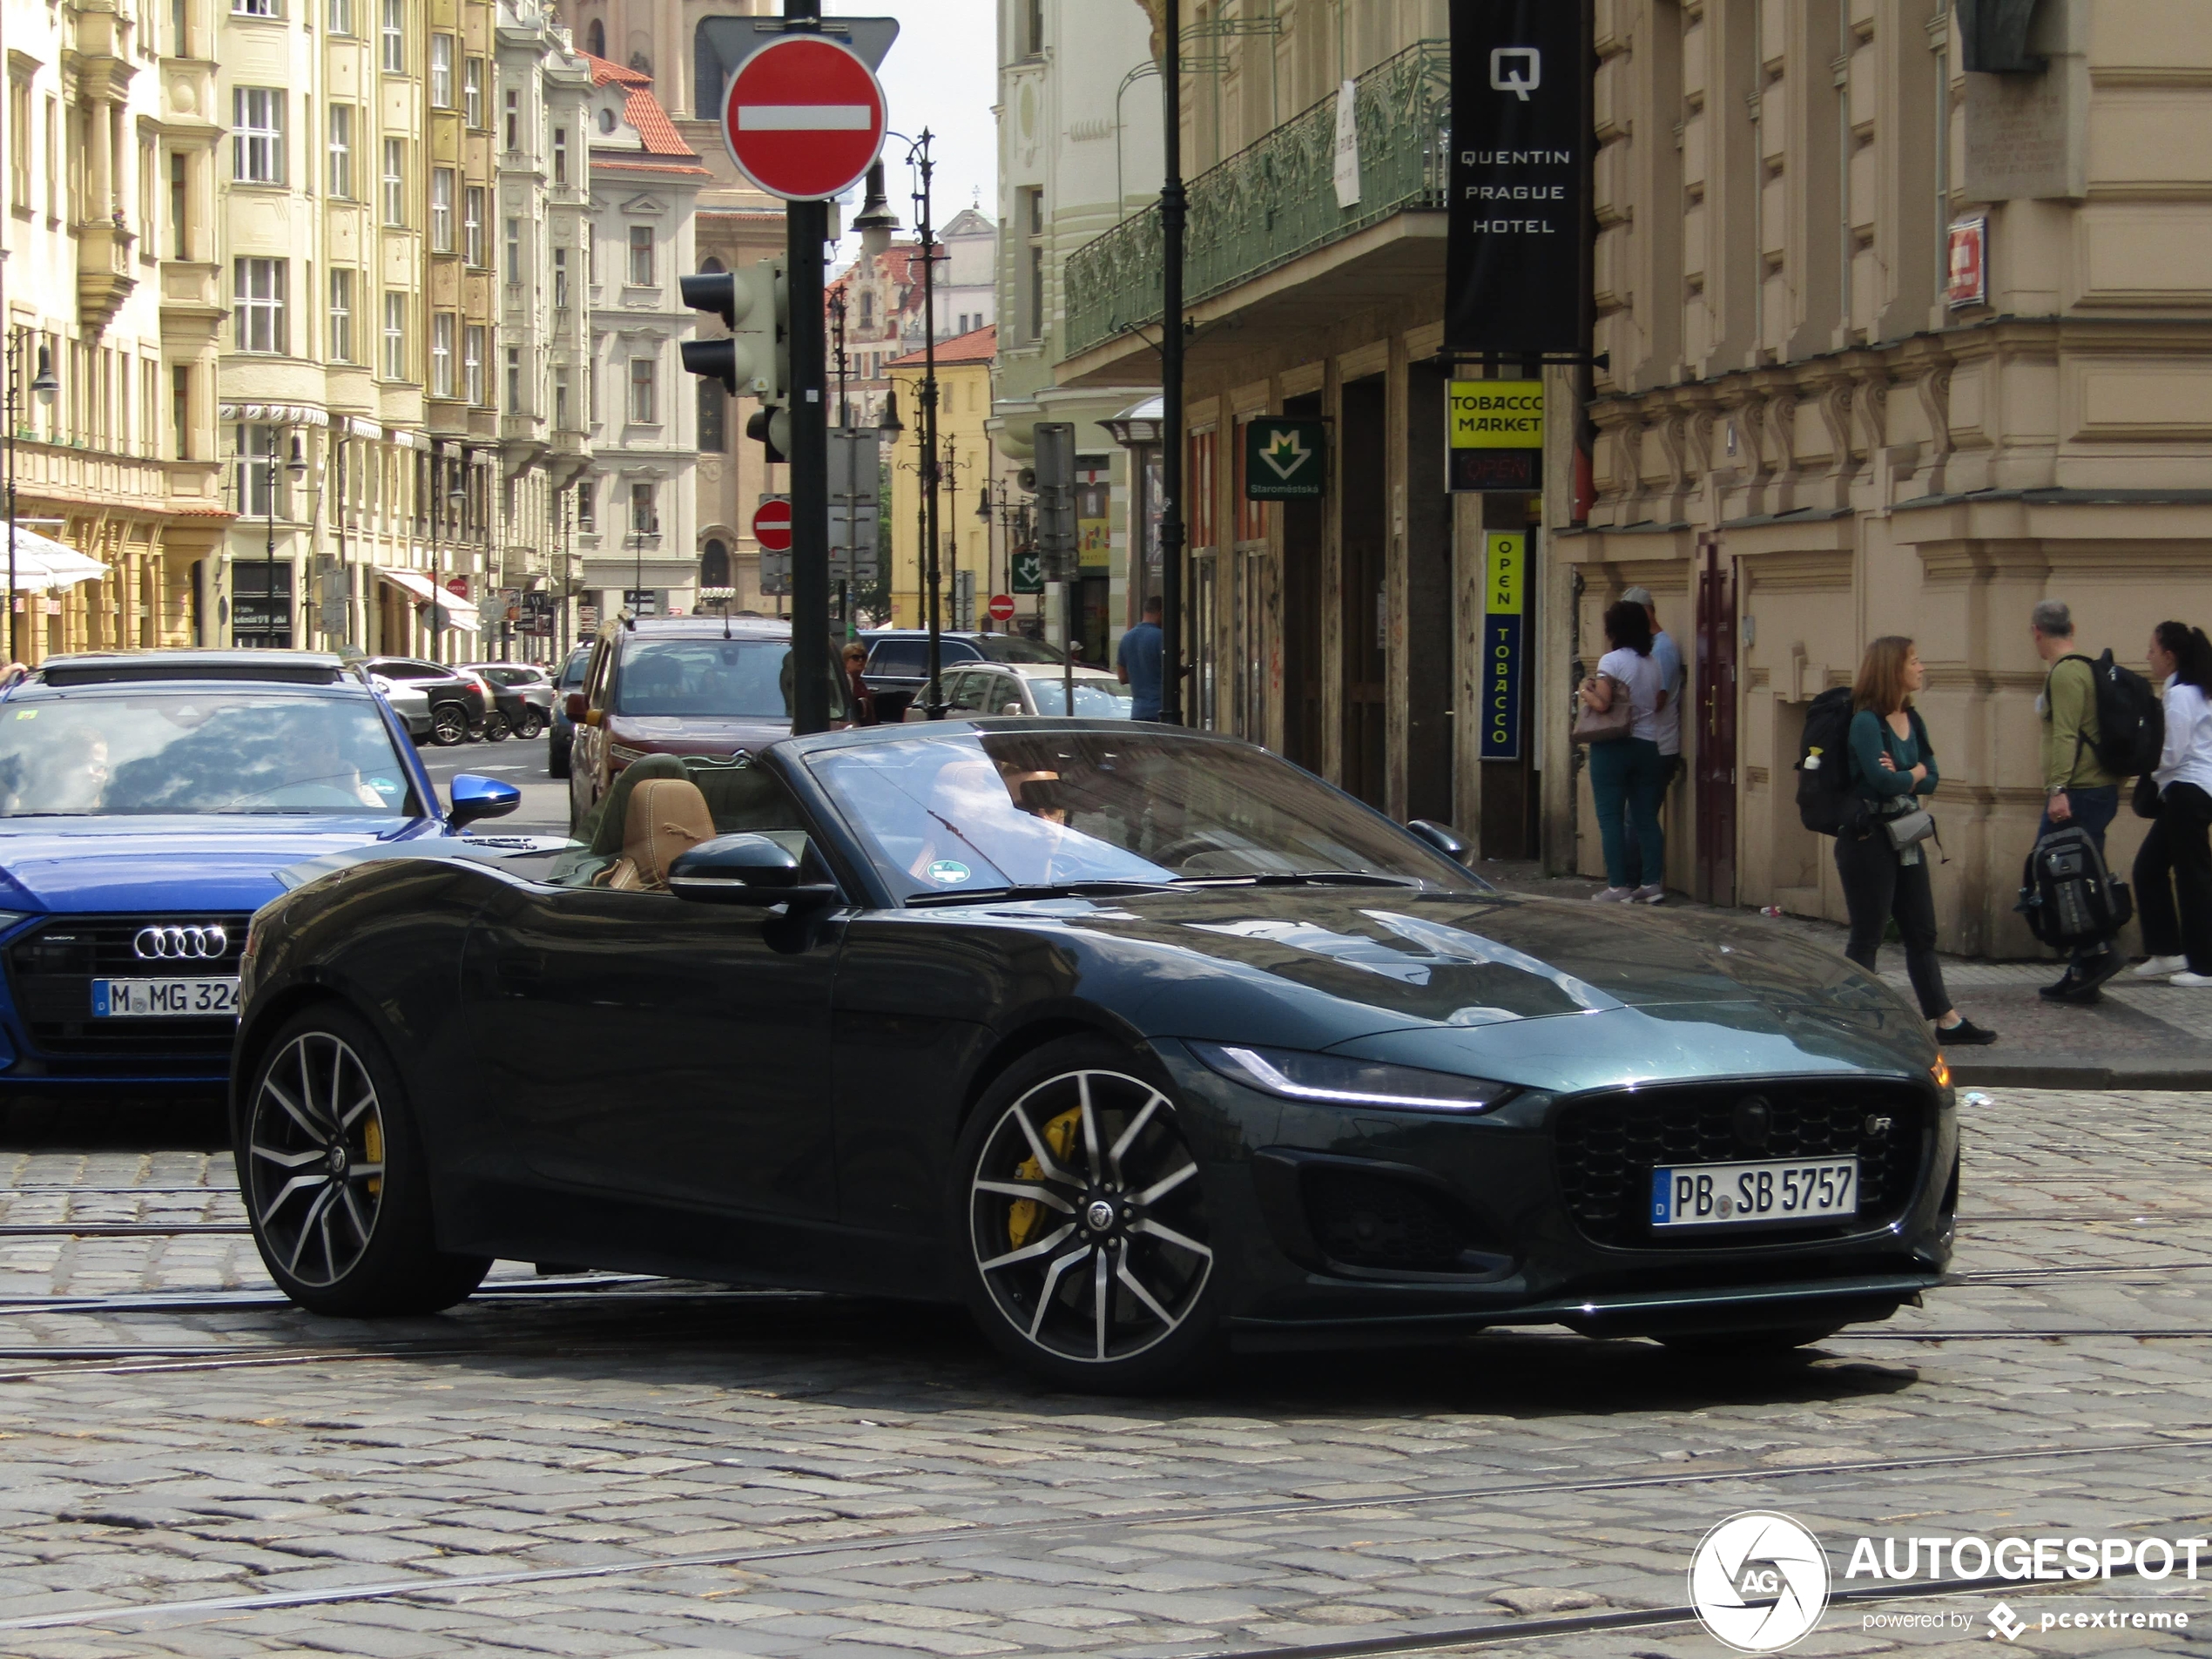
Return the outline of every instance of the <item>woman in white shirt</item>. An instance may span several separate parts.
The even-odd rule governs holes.
[[[1656,904],[1662,900],[1664,852],[1660,808],[1669,774],[1669,764],[1657,747],[1658,716],[1668,702],[1661,670],[1652,655],[1650,617],[1643,606],[1624,600],[1608,608],[1602,621],[1611,650],[1599,660],[1597,675],[1585,682],[1580,691],[1586,706],[1601,712],[1610,710],[1617,685],[1626,687],[1633,715],[1628,736],[1589,745],[1589,772],[1608,885],[1593,898],[1601,902],[1632,901]]]
[[[2202,631],[2169,620],[2156,626],[2148,657],[2153,676],[2164,680],[2164,745],[2160,764],[2152,774],[2158,793],[2157,813],[2133,867],[2138,914],[2149,960],[2134,970],[2139,977],[2168,977],[2174,986],[2212,988],[2212,643]]]

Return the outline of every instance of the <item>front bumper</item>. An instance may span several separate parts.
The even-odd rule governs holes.
[[[1224,1079],[1174,1044],[1155,1044],[1176,1076],[1207,1185],[1232,1343],[1247,1349],[1402,1344],[1448,1339],[1487,1326],[1558,1324],[1595,1336],[1653,1335],[1855,1323],[1883,1318],[1941,1282],[1951,1252],[1957,1196],[1958,1128],[1951,1096],[1907,1071],[1804,1079],[1735,1078],[1677,1087],[1728,1092],[1818,1086],[1831,1097],[1858,1088],[1895,1113],[1898,1101],[1921,1102],[1910,1159],[1898,1148],[1890,1190],[1871,1214],[1829,1226],[1688,1240],[1639,1237],[1594,1215],[1586,1195],[1570,1205],[1558,1134],[1563,1120],[1599,1096],[1526,1093],[1481,1116],[1337,1108],[1284,1102]],[[1375,1251],[1345,1246],[1346,1203],[1375,1211]],[[1746,1150],[1714,1145],[1708,1161],[1725,1162]]]

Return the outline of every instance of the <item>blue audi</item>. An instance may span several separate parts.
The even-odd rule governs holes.
[[[520,798],[511,786],[468,776],[455,779],[453,811],[440,814],[433,783],[389,704],[336,655],[195,650],[56,657],[0,695],[0,1090],[216,1088],[225,1083],[235,1028],[239,961],[252,913],[282,890],[279,871],[334,853],[457,833],[468,822],[511,811]]]

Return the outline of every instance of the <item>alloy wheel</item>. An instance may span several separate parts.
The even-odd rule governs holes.
[[[468,737],[468,720],[457,705],[447,704],[439,706],[433,714],[431,733],[434,742],[442,746],[451,746],[461,743]]]
[[[1082,1069],[1048,1078],[1015,1100],[987,1136],[972,1177],[969,1234],[981,1283],[1007,1323],[1036,1347],[1068,1361],[1103,1365],[1141,1355],[1177,1332],[1197,1307],[1213,1266],[1196,1163],[1177,1123],[1172,1102],[1152,1084],[1117,1071]]]
[[[354,1049],[336,1035],[311,1029],[293,1039],[265,1069],[253,1106],[249,1147],[250,1194],[255,1224],[270,1254],[300,1284],[319,1288],[337,1284],[357,1264],[374,1235],[383,1194],[385,1125],[374,1082]]]

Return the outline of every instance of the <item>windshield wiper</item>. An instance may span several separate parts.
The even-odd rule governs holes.
[[[1121,880],[1103,879],[1042,884],[1019,884],[956,892],[932,892],[912,896],[904,900],[907,907],[930,907],[968,904],[1109,895],[1133,892],[1156,891],[1179,884],[1173,877],[1153,880]]]
[[[1356,871],[1318,871],[1311,872],[1263,872],[1230,876],[1190,879],[1192,885],[1298,886],[1302,885],[1404,887],[1418,887],[1423,885],[1418,879]]]

